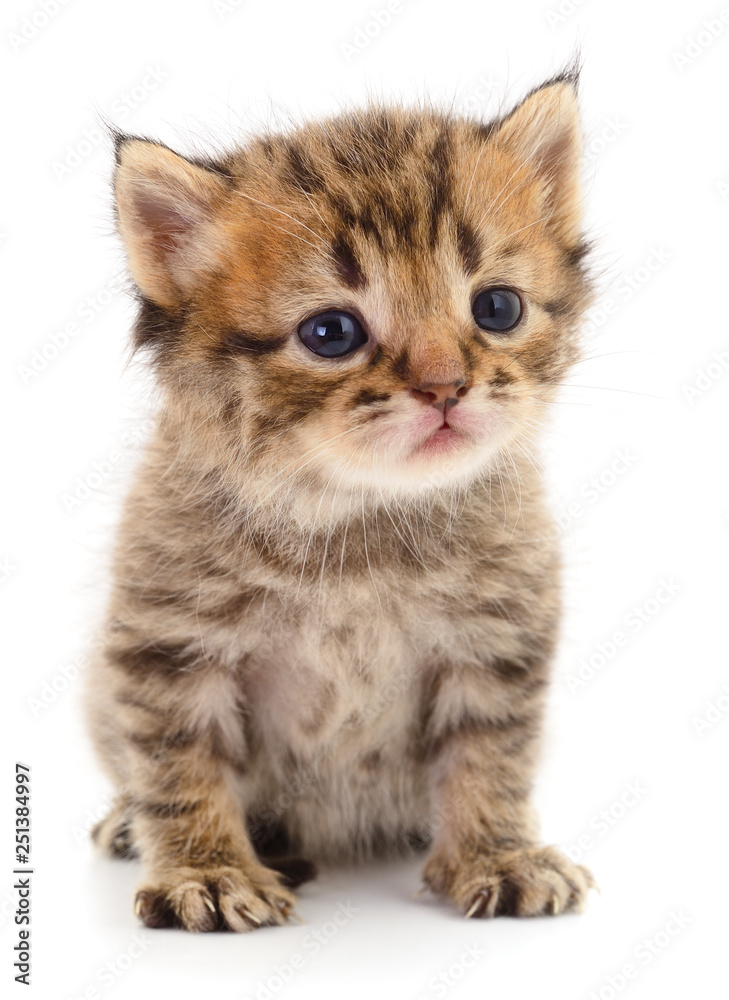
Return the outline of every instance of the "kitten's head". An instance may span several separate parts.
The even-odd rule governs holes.
[[[142,301],[136,343],[152,348],[169,409],[182,436],[197,441],[235,478],[312,486],[370,497],[412,494],[469,482],[530,433],[576,355],[576,329],[586,298],[579,188],[580,139],[574,79],[565,75],[534,91],[511,113],[489,125],[432,111],[374,107],[257,140],[216,162],[190,161],[151,141],[120,136],[115,184],[119,225]]]

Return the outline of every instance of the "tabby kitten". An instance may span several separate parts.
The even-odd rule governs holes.
[[[432,110],[371,106],[282,134],[267,134],[217,161],[185,159],[159,143],[119,134],[115,186],[118,223],[141,302],[135,337],[153,360],[162,401],[155,429],[128,499],[118,538],[106,647],[91,671],[88,705],[94,743],[118,791],[114,809],[95,831],[96,843],[113,854],[142,857],[147,877],[136,897],[136,912],[146,926],[242,930],[285,921],[295,904],[292,888],[313,872],[312,862],[428,844],[424,883],[470,916],[557,914],[580,906],[592,882],[589,872],[538,841],[530,798],[548,676],[559,620],[559,560],[531,451],[548,403],[577,355],[577,326],[588,297],[579,192],[580,137],[574,73],[564,74],[530,93],[513,112],[487,124]]]

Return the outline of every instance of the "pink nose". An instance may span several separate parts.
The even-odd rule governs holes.
[[[431,405],[442,412],[445,416],[448,410],[454,405],[468,392],[468,388],[465,384],[465,379],[461,379],[455,382],[445,385],[426,384],[410,390],[412,395],[426,404]]]

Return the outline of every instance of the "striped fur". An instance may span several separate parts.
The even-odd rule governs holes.
[[[238,930],[285,921],[294,904],[291,886],[312,871],[292,854],[323,861],[430,843],[425,882],[471,915],[556,913],[580,904],[590,883],[589,873],[538,844],[529,802],[545,693],[559,622],[559,562],[532,454],[548,404],[578,354],[577,325],[588,298],[578,190],[579,138],[574,79],[563,76],[532,93],[507,117],[487,125],[431,111],[373,106],[283,134],[268,134],[216,162],[186,161],[161,145],[120,135],[115,183],[119,224],[142,303],[135,332],[137,348],[149,351],[163,397],[156,428],[127,500],[116,549],[108,641],[90,676],[89,723],[100,757],[119,790],[117,805],[95,833],[101,847],[119,856],[141,856],[147,871],[135,908],[146,925]],[[337,307],[359,317],[369,336],[364,348],[340,360],[316,358],[295,332],[308,316]],[[481,289],[495,285],[517,289],[526,312],[514,334],[497,336],[475,326],[470,303]],[[444,416],[428,403],[430,386],[454,385],[450,417],[458,443],[432,449],[423,444]]]

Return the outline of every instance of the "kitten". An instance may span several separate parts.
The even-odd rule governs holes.
[[[141,303],[134,342],[152,358],[162,402],[155,430],[128,498],[118,537],[107,646],[91,672],[88,707],[95,745],[118,790],[115,807],[94,833],[97,844],[116,855],[141,856],[147,876],[136,897],[136,913],[147,926],[242,930],[285,921],[296,901],[291,888],[313,874],[312,862],[429,844],[424,883],[470,916],[557,914],[580,906],[592,882],[589,872],[538,841],[530,800],[546,687],[559,622],[559,560],[531,450],[553,396],[577,354],[577,326],[588,299],[579,191],[580,137],[574,73],[562,74],[531,93],[509,114],[488,124],[434,111],[372,106],[282,134],[267,134],[215,162],[182,158],[156,142],[118,135],[115,187],[118,222]]]

